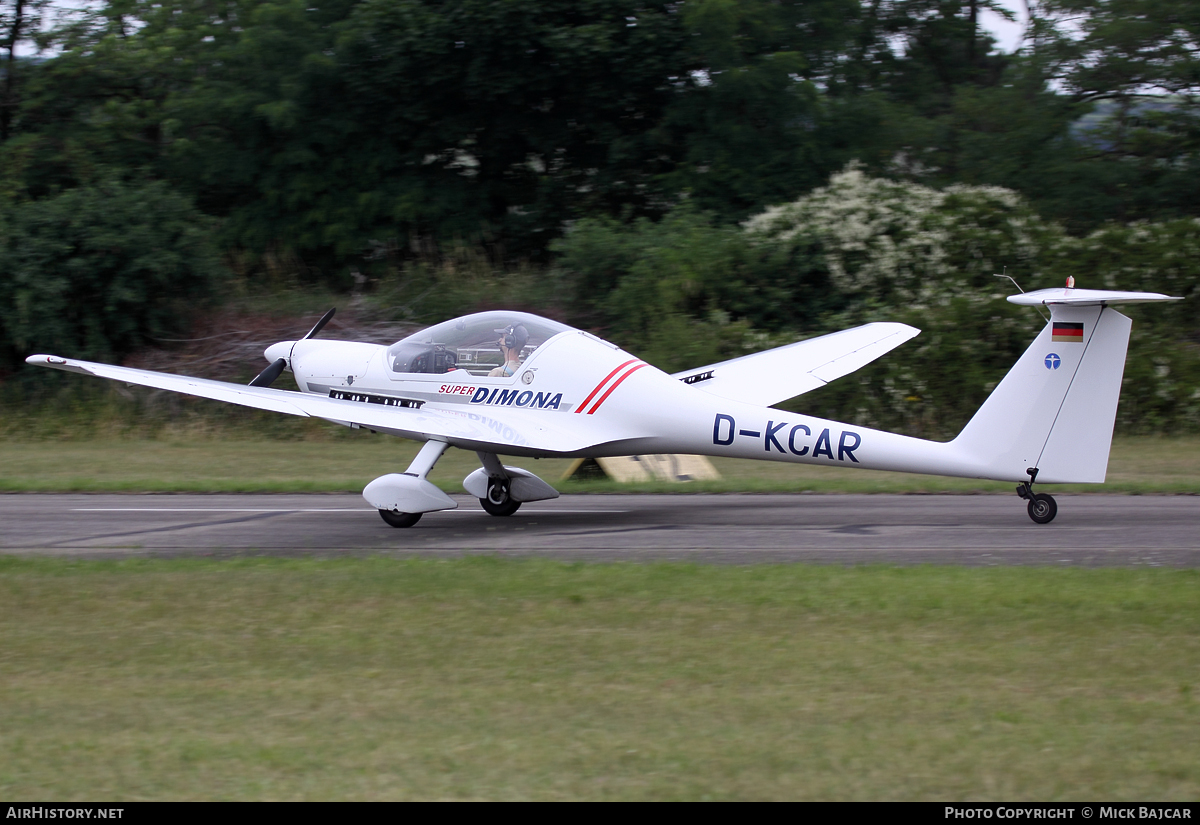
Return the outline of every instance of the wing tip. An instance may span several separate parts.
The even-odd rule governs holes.
[[[68,365],[68,360],[58,356],[46,354],[37,354],[28,356],[24,362],[31,365],[39,366],[60,367]]]
[[[862,328],[878,327],[891,329],[896,333],[906,334],[910,338],[920,334],[921,329],[912,326],[901,322],[870,322],[858,328],[849,328],[841,332],[847,332]]]

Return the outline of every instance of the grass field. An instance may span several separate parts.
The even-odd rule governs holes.
[[[326,440],[285,441],[250,437],[224,438],[218,433],[200,433],[176,438],[42,441],[0,440],[0,491],[317,492],[359,492],[371,478],[403,470],[421,445],[411,441],[362,433]],[[713,459],[722,480],[685,484],[651,483],[624,485],[605,480],[558,482],[570,461],[517,459],[510,462],[530,469],[564,492],[791,492],[809,490],[832,492],[1012,492],[1012,484],[731,459]],[[1055,485],[1050,489],[1067,492],[1200,493],[1200,437],[1116,439],[1113,446],[1107,483],[1100,485]],[[429,477],[449,492],[461,492],[461,480],[480,465],[473,453],[450,449]]]
[[[682,799],[1193,800],[1200,796],[1200,604],[1197,571],[1006,568],[592,565],[479,558],[445,561],[379,559],[91,562],[0,558],[0,797],[14,799]]]

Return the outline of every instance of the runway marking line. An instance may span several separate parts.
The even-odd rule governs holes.
[[[115,512],[208,513],[239,512],[283,513],[370,513],[376,510],[365,508],[72,508],[71,512]],[[587,514],[592,513],[603,514],[626,513],[627,510],[593,509],[540,509],[524,511],[524,514]],[[485,511],[465,510],[444,510],[431,513],[443,513],[481,515],[486,515]]]

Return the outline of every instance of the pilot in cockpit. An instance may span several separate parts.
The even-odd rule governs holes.
[[[518,324],[512,324],[505,328],[495,330],[500,336],[498,342],[504,362],[501,366],[495,368],[488,373],[489,377],[508,377],[514,375],[521,365],[520,356],[522,350],[528,341],[529,335],[524,325]]]

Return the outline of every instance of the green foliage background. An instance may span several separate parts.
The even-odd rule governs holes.
[[[1200,11],[1184,0],[1037,0],[1018,50],[1003,53],[979,23],[982,12],[1010,13],[993,0],[535,0],[519,4],[497,0],[101,0],[57,12],[44,0],[0,0],[0,381],[34,385],[20,360],[34,350],[119,360],[155,338],[179,336],[208,308],[251,293],[278,307],[287,292],[348,293],[380,316],[427,322],[488,306],[515,305],[594,329],[668,369],[680,369],[873,320],[905,320],[925,332],[888,359],[801,400],[810,411],[937,438],[956,431],[1025,346],[1041,321],[1003,302],[1006,288],[991,276],[1006,269],[1028,289],[1063,281],[1187,296],[1175,306],[1137,309],[1119,422],[1123,432],[1179,432],[1200,428],[1196,222],[1200,211]]]
[[[863,370],[793,401],[791,407],[810,413],[932,438],[950,438],[964,425],[1046,322],[1038,313],[1005,301],[1016,289],[994,275],[1010,272],[1026,290],[1059,285],[1072,275],[1081,287],[1163,292],[1186,299],[1173,304],[1121,307],[1135,320],[1117,422],[1119,433],[1193,432],[1200,421],[1200,220],[1188,219],[1158,223],[1110,224],[1083,238],[1071,237],[1059,225],[1042,220],[1019,194],[995,187],[954,186],[945,190],[869,177],[852,166],[795,203],[767,210],[739,227],[719,227],[709,218],[685,206],[654,225],[645,220],[626,225],[606,220],[582,221],[557,245],[561,274],[593,324],[664,370],[677,371],[871,321],[900,321],[923,330],[919,337]]]
[[[47,198],[9,203],[0,216],[0,303],[6,310],[0,317],[0,343],[6,361],[30,353],[57,349],[93,359],[115,359],[147,343],[149,337],[179,334],[197,302],[211,302],[225,273],[210,237],[212,220],[198,213],[188,200],[162,182],[130,185],[115,181],[75,188]]]

